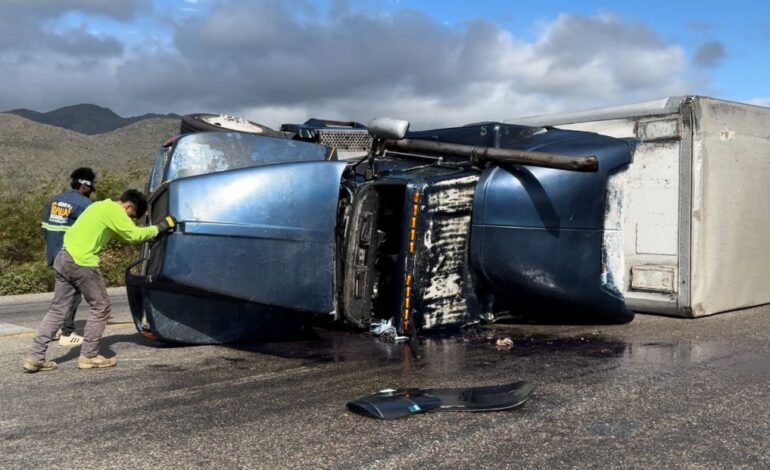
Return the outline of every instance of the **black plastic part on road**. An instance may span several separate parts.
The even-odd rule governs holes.
[[[531,397],[535,389],[533,385],[523,381],[505,384],[477,387],[424,389],[414,388],[391,390],[385,390],[348,402],[347,406],[350,411],[369,417],[385,420],[395,419],[415,414],[438,409],[446,411],[498,411],[519,408]]]
[[[437,397],[425,394],[425,390],[419,389],[399,389],[382,391],[348,402],[347,407],[351,411],[368,417],[385,420],[395,419],[440,408],[441,400]]]
[[[531,396],[535,389],[533,385],[523,381],[505,384],[479,387],[455,388],[425,389],[426,394],[435,396],[441,400],[441,409],[445,411],[492,411],[514,409],[522,406]]]

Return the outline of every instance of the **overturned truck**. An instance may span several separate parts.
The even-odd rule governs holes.
[[[179,222],[175,231],[144,247],[142,258],[125,272],[132,315],[140,334],[165,341],[201,344],[230,342],[269,337],[321,317],[365,328],[376,320],[391,319],[400,335],[497,319],[512,312],[545,319],[556,315],[576,321],[627,322],[634,318],[605,263],[603,226],[608,178],[630,164],[635,141],[585,132],[491,122],[453,128],[408,132],[408,122],[374,118],[368,125],[316,120],[300,125],[284,125],[279,132],[245,123],[237,132],[210,123],[214,115],[188,115],[183,119],[182,134],[167,141],[158,154],[150,178],[150,224],[170,212]]]

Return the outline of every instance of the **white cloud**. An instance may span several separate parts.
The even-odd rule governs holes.
[[[696,91],[692,88],[705,82],[692,82],[682,47],[662,40],[647,26],[605,13],[595,16],[564,14],[542,27],[539,36],[529,43],[488,21],[474,20],[455,28],[416,11],[404,10],[391,14],[352,11],[346,2],[335,2],[332,14],[324,14],[305,1],[211,1],[208,15],[183,18],[174,25],[174,44],[158,46],[152,39],[138,47],[134,38],[120,56],[104,57],[104,50],[120,51],[108,36],[91,42],[102,55],[90,54],[88,72],[61,71],[62,64],[76,64],[39,40],[35,45],[37,57],[47,57],[20,68],[16,65],[33,55],[29,49],[6,47],[0,54],[0,82],[15,84],[0,90],[0,109],[24,107],[40,110],[52,109],[49,103],[66,104],[89,102],[110,107],[124,116],[150,112],[225,112],[242,115],[274,127],[310,117],[353,119],[364,122],[378,114],[410,119],[415,129],[644,100]],[[72,1],[71,5],[90,5],[90,0]],[[42,34],[48,34],[43,21],[36,26]],[[48,92],[37,98],[38,86]]]
[[[748,103],[760,106],[770,107],[770,97],[756,97],[749,100]]]

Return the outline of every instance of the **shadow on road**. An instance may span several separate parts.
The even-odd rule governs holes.
[[[149,340],[136,333],[128,334],[108,335],[103,337],[100,342],[100,354],[106,357],[111,357],[117,355],[112,348],[113,345],[121,343],[129,343],[137,345],[159,349],[166,349],[176,347],[175,345],[160,343]],[[81,347],[74,347],[68,351],[65,355],[59,357],[55,360],[60,364],[75,360],[80,356]]]

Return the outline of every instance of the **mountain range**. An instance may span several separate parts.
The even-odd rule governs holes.
[[[40,123],[12,113],[0,113],[0,194],[9,191],[16,193],[26,191],[34,191],[46,181],[54,181],[66,187],[67,181],[66,176],[75,168],[82,166],[92,167],[98,175],[119,174],[124,180],[128,179],[134,187],[142,188],[147,179],[152,162],[160,146],[171,136],[179,133],[180,123],[179,118],[159,117],[147,118],[102,134],[88,135],[60,127]]]
[[[39,112],[27,109],[14,109],[6,112],[40,123],[63,128],[87,135],[94,135],[106,133],[147,119],[159,118],[180,119],[180,115],[172,114],[163,115],[150,113],[139,116],[124,118],[109,109],[92,104],[79,104],[60,108],[47,112]]]

